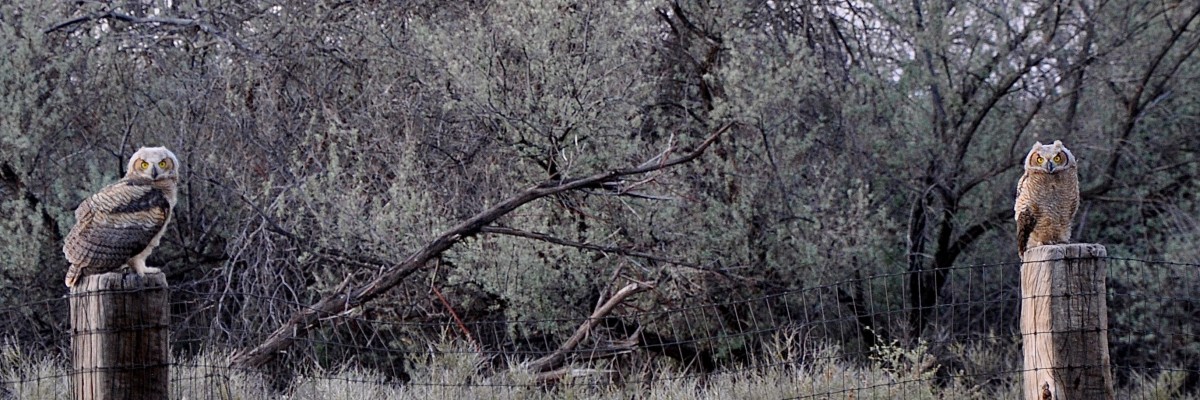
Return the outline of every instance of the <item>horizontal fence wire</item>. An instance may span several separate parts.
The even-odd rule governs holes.
[[[541,372],[528,368],[538,359],[554,353],[588,318],[537,318],[474,312],[463,307],[420,312],[403,304],[373,304],[325,319],[301,335],[274,361],[260,368],[232,366],[230,358],[259,344],[292,313],[308,307],[310,302],[258,294],[221,292],[199,282],[170,286],[170,398],[207,399],[249,398],[536,397],[556,397],[552,391],[571,391],[577,395],[680,398],[741,397],[808,399],[847,398],[938,398],[932,394],[1020,398],[1022,378],[1019,263],[952,267],[935,306],[913,306],[910,272],[902,271],[781,290],[770,287],[719,297],[681,297],[647,306],[654,290],[637,294],[597,321],[573,350],[563,352],[562,362]],[[1200,393],[1200,264],[1107,257],[1108,343],[1118,398],[1186,398]],[[0,399],[54,399],[71,397],[72,361],[67,296],[0,308],[0,345]],[[277,310],[275,319],[238,320],[246,306]],[[117,330],[141,326],[135,320]],[[81,335],[112,332],[74,332],[77,341]],[[433,306],[444,300],[430,294]]]

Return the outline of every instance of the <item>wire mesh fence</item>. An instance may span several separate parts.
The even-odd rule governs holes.
[[[317,327],[297,334],[294,342],[272,362],[260,368],[234,367],[228,360],[261,342],[286,316],[311,304],[289,296],[267,296],[222,292],[201,281],[170,286],[170,396],[179,399],[286,398],[466,398],[587,396],[635,398],[944,398],[1019,398],[1023,367],[1021,356],[1019,263],[953,267],[935,307],[912,306],[909,273],[904,271],[780,290],[765,283],[757,293],[742,291],[725,297],[677,298],[673,307],[646,308],[638,299],[654,295],[653,289],[631,295],[600,318],[537,319],[476,312],[435,287],[427,293],[431,303],[445,306],[435,311],[403,304],[374,304],[321,320]],[[1200,264],[1109,257],[1108,262],[1108,338],[1118,399],[1196,398],[1200,390]],[[0,320],[22,322],[0,327],[0,399],[70,399],[73,371],[67,297],[0,307]],[[281,318],[273,321],[237,320],[239,307],[273,307]],[[597,309],[617,292],[597,295]],[[562,356],[556,363],[538,363],[556,352]],[[583,332],[574,346],[567,346],[573,332]],[[929,321],[923,329],[913,326],[918,317]]]

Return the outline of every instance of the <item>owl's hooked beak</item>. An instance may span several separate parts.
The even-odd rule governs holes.
[[[156,166],[152,166],[151,169],[151,178],[156,180],[159,174],[159,168]]]
[[[1047,161],[1046,166],[1048,173],[1053,173],[1056,167],[1056,164],[1052,161]]]

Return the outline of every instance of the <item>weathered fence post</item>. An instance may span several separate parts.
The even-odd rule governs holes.
[[[73,362],[72,381],[74,400],[116,400],[167,399],[169,378],[168,360],[168,331],[169,317],[167,283],[164,275],[158,272],[141,277],[132,273],[108,273],[84,277],[70,292]]]
[[[1024,366],[1024,399],[1032,400],[1114,399],[1114,391],[1108,353],[1106,295],[1106,248],[1098,244],[1069,244],[1034,247],[1024,254],[1026,262],[1021,266],[1021,332],[1023,340]]]

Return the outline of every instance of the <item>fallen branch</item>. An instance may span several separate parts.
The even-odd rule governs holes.
[[[628,285],[619,290],[607,301],[595,310],[589,318],[580,325],[572,336],[551,354],[530,362],[526,366],[531,372],[542,373],[552,370],[561,366],[565,360],[567,354],[575,349],[595,326],[601,322],[613,309],[627,298],[633,294],[653,288],[650,284],[636,282]]]
[[[336,290],[324,296],[320,301],[293,314],[286,323],[272,333],[258,346],[248,351],[235,353],[230,360],[233,365],[244,368],[258,368],[270,361],[280,352],[288,348],[298,338],[303,336],[323,319],[360,306],[382,295],[425,266],[429,260],[439,255],[463,239],[480,232],[482,228],[529,202],[548,196],[568,191],[589,188],[602,188],[607,184],[618,182],[624,177],[663,169],[692,161],[702,155],[707,148],[732,127],[733,123],[727,123],[714,131],[695,149],[677,158],[666,161],[628,169],[614,170],[574,179],[547,181],[528,188],[455,226],[438,236],[401,262],[384,270],[373,280],[350,291]]]
[[[657,333],[646,329],[637,322],[628,323],[618,318],[610,317],[604,319],[603,326],[618,336],[626,336],[637,342],[639,348],[652,353],[657,353],[672,359],[696,371],[706,373],[716,371],[716,362],[712,352],[695,346],[693,340],[675,338]]]

